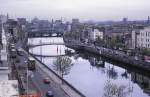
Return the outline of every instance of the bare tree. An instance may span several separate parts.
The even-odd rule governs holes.
[[[112,83],[110,82],[112,81],[107,81],[105,87],[104,88],[104,92],[103,97],[127,97],[127,95],[128,95],[133,91],[128,91],[130,90],[126,87],[128,86],[123,85],[119,85]]]
[[[61,76],[63,79],[63,76],[69,74],[72,64],[73,65],[72,63],[71,65],[72,61],[69,57],[65,56],[61,56],[57,57],[56,61],[54,61],[54,65],[53,66],[54,70],[58,71],[58,72]]]
[[[113,64],[113,67],[110,67],[110,65],[107,71],[108,78],[109,77],[113,79],[117,79],[118,75],[117,71],[115,69]]]

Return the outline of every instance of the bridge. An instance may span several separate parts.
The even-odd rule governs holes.
[[[66,54],[58,55],[43,55],[30,53],[32,55],[38,57],[57,57],[62,56],[66,56]]]
[[[29,49],[30,48],[33,48],[38,46],[51,45],[64,45],[64,43],[59,43],[48,42],[46,43],[33,44],[28,44]]]
[[[36,31],[34,32],[29,32],[28,35],[29,38],[34,37],[63,37],[63,33],[59,32],[52,32],[54,33],[45,31],[44,32],[42,31]]]

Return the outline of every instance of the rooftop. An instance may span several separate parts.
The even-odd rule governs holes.
[[[0,97],[19,97],[18,83],[18,81],[16,80],[3,80],[5,81],[0,81]]]

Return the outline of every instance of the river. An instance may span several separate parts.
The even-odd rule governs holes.
[[[150,93],[150,77],[139,72],[135,72],[134,69],[130,68],[122,68],[124,67],[122,63],[117,63],[97,55],[91,54],[85,51],[83,51],[77,52],[76,51],[66,47],[65,45],[42,45],[44,46],[39,46],[32,48],[30,48],[30,52],[36,55],[50,56],[48,57],[41,57],[37,56],[40,60],[57,73],[59,72],[54,69],[54,62],[59,55],[66,56],[67,56],[72,60],[72,64],[69,68],[66,75],[64,75],[64,79],[67,81],[82,93],[87,97],[149,97]],[[49,43],[53,44],[54,43],[63,43],[63,39],[54,37],[52,38],[30,38],[29,41],[30,44]],[[65,50],[68,49],[73,50],[71,51],[76,53],[70,55],[66,55]]]

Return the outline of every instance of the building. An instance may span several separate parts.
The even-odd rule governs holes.
[[[53,34],[57,34],[59,36],[60,34],[60,36],[64,34],[65,31],[67,31],[67,25],[62,22],[62,20],[55,20],[55,22],[52,18],[52,21],[44,20],[40,20],[37,18],[35,18],[31,21],[32,22],[27,24],[27,29],[29,33],[28,34],[29,37],[40,36],[53,36]]]
[[[132,32],[132,48],[150,48],[150,27],[143,27],[145,28],[140,29],[142,28],[134,30]]]
[[[7,45],[5,33],[2,25],[1,26],[1,33],[2,41],[2,45],[3,45],[0,51],[1,55],[0,53],[0,81],[3,80],[8,80],[9,75],[10,71],[7,63]]]
[[[0,50],[2,46],[2,21],[0,19],[0,46],[1,44]]]
[[[95,40],[98,38],[103,39],[103,35],[104,33],[103,32],[98,30],[99,29],[93,29],[90,34],[90,40],[96,41]]]
[[[72,19],[72,24],[79,24],[79,19]]]
[[[4,26],[3,23],[0,27],[1,28],[2,44],[3,45],[1,49],[0,50],[0,54],[1,52],[0,57],[0,97],[19,97],[19,93],[18,82],[17,80],[10,80],[11,78],[11,70],[8,65],[8,61],[7,57],[8,57],[7,47],[7,43],[6,34],[4,30]]]
[[[71,25],[68,21],[66,24],[67,26],[67,30],[65,31],[70,32],[71,30]]]
[[[3,15],[0,15],[0,21],[1,19],[2,23],[5,23],[7,20],[7,16]]]
[[[79,19],[72,19],[71,28],[71,32],[81,32],[82,25],[79,21]]]
[[[127,23],[128,19],[129,18],[123,18],[122,22],[125,23]]]
[[[150,17],[148,15],[147,24],[150,24]]]
[[[90,27],[84,27],[83,31],[81,33],[81,40],[85,41],[87,43],[89,41],[90,37],[90,33],[92,32],[92,28]]]
[[[123,38],[124,42],[124,43],[126,47],[126,48],[131,49],[132,47],[132,38],[130,37],[132,37],[131,33],[125,33],[123,37],[124,39]]]
[[[12,19],[8,19],[5,25],[5,28],[8,28],[4,30],[10,34],[15,37],[14,40],[17,41],[19,37],[19,30],[17,30],[21,27],[18,26],[18,22],[16,20]]]
[[[28,34],[29,37],[34,36],[41,36],[42,34],[45,35],[49,34],[52,30],[52,24],[47,20],[40,20],[37,18],[33,18],[35,19],[31,20],[31,23],[29,23],[26,25]]]
[[[66,31],[67,31],[67,27],[69,27],[61,21],[63,20],[56,20],[53,25],[53,29],[54,29],[53,33],[57,33],[62,34]]]
[[[21,25],[26,25],[27,21],[26,22],[26,18],[17,18],[18,24]]]
[[[27,43],[28,38],[27,25],[28,21],[27,23],[26,18],[17,18],[18,26],[18,36],[20,37],[18,37],[20,41],[21,41],[24,48],[25,48],[25,47]]]
[[[0,81],[0,97],[19,97],[19,93],[18,82],[17,80],[3,80],[5,81]]]

